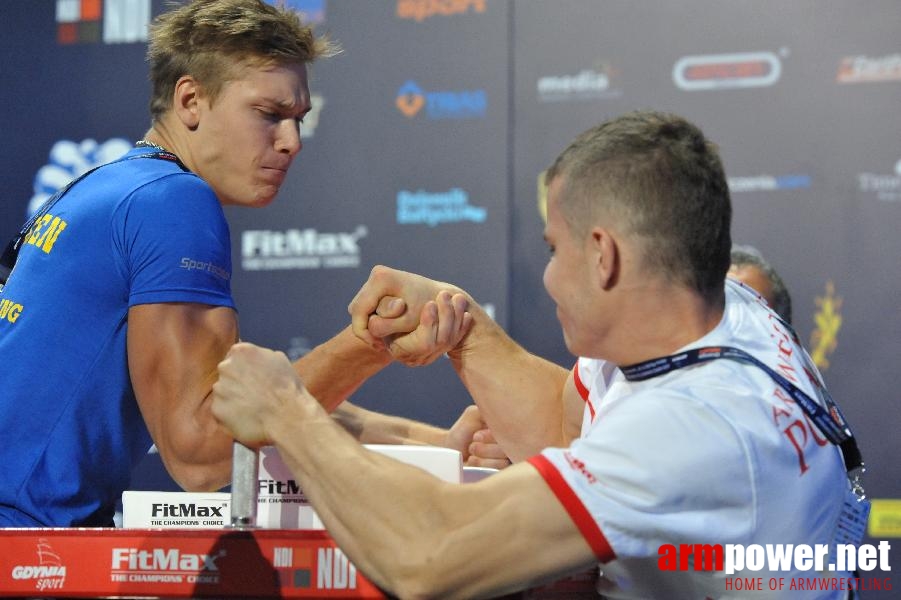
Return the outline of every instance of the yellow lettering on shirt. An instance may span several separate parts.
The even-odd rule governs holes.
[[[43,226],[47,224],[53,217],[49,213],[44,215],[33,224],[26,239],[26,243],[34,245]]]
[[[0,303],[0,321],[6,320],[11,323],[15,323],[24,309],[23,305],[7,299],[3,299]]]
[[[60,234],[67,226],[67,222],[48,213],[46,214],[33,225],[26,237],[26,243],[41,248],[46,254],[50,253]]]

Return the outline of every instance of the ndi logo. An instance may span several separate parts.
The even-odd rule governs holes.
[[[486,208],[470,205],[468,194],[460,188],[454,188],[447,192],[441,193],[431,193],[421,190],[414,192],[403,190],[397,194],[397,222],[402,225],[413,224],[426,224],[433,227],[443,223],[455,223],[467,221],[478,223],[482,223],[486,220],[487,212]]]
[[[28,204],[27,213],[29,217],[51,196],[71,181],[93,168],[120,158],[132,148],[132,143],[122,138],[113,138],[100,144],[92,139],[86,139],[80,142],[61,140],[55,143],[48,154],[50,162],[39,169],[35,176],[33,186],[34,194]]]
[[[413,118],[425,108],[425,113],[429,119],[465,119],[484,118],[487,112],[487,97],[484,90],[453,91],[443,91],[425,92],[415,81],[409,80],[400,87],[395,102],[397,109],[408,118]]]

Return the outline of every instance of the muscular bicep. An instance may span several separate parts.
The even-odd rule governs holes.
[[[217,375],[217,366],[238,336],[237,316],[232,308],[190,303],[161,303],[133,306],[128,312],[128,361],[130,374],[137,401],[151,435],[170,474],[186,489],[214,489],[227,483],[230,440],[209,411],[209,396]]]

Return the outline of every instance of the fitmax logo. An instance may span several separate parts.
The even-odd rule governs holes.
[[[111,567],[114,570],[126,569],[132,571],[198,571],[219,572],[216,560],[226,555],[225,549],[214,555],[185,553],[176,548],[165,549],[157,548],[150,550],[140,550],[136,548],[113,548]]]
[[[205,506],[198,506],[195,504],[175,504],[153,503],[151,517],[217,517],[224,518],[222,513],[223,507]]]
[[[283,231],[259,230],[249,230],[242,233],[242,267],[246,270],[273,270],[359,267],[360,261],[360,253],[359,240],[368,235],[368,229],[361,224],[353,232],[321,233],[311,228],[302,230],[294,229]]]
[[[425,92],[415,81],[409,80],[400,87],[395,103],[399,111],[408,118],[416,117],[425,107],[425,113],[429,119],[465,119],[484,118],[487,112],[487,97],[484,90],[453,91],[445,91]]]

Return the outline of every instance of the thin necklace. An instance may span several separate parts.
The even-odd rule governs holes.
[[[150,148],[158,150],[164,158],[174,161],[181,168],[185,171],[191,172],[190,170],[175,153],[160,145],[149,141],[145,139],[142,139],[135,142],[135,147],[142,148]]]
[[[167,152],[171,152],[164,147],[158,144],[149,141],[145,139],[141,139],[136,142],[134,146],[138,147],[155,148]]]

